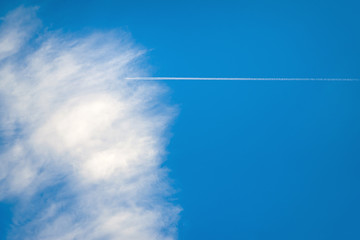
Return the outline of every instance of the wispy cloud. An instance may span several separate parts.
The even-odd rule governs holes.
[[[65,36],[59,32],[39,34],[40,23],[35,16],[36,9],[20,7],[6,16],[3,20],[0,31],[0,77],[1,131],[4,142],[0,159],[0,200],[9,200],[17,203],[9,239],[153,239],[159,240],[176,238],[176,224],[179,208],[164,199],[172,192],[167,183],[166,170],[161,167],[164,158],[167,128],[174,115],[174,109],[163,104],[160,99],[166,90],[156,83],[127,81],[125,77],[144,74],[137,59],[145,52],[134,46],[126,35],[115,32],[99,32],[84,36]]]
[[[128,77],[125,79],[130,80],[136,80],[161,81],[163,80],[168,81],[166,80],[173,81],[359,81],[359,79],[353,78],[218,78],[220,77],[216,78],[201,77],[203,78],[195,77],[197,78],[191,77]]]

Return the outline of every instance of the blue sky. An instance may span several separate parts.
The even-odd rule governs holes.
[[[165,164],[170,170],[170,177],[177,192],[174,197],[183,210],[178,224],[178,237],[185,240],[202,239],[360,239],[360,209],[359,204],[360,164],[360,82],[180,82],[162,82],[169,88],[168,96],[162,100],[178,106],[179,112],[171,126],[171,140],[166,149],[168,155]],[[0,12],[2,16],[22,4],[26,6],[39,5],[38,16],[49,31],[61,29],[65,34],[84,33],[99,30],[121,29],[130,33],[136,43],[151,51],[146,54],[145,65],[153,76],[194,77],[293,77],[360,78],[360,48],[360,4],[356,1],[134,1],[8,1],[0,2]],[[0,203],[0,239],[5,239],[12,220],[14,203]]]

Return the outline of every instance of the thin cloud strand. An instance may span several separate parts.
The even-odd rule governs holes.
[[[240,81],[359,81],[359,79],[353,78],[204,78],[196,77],[198,78],[190,77],[128,77],[125,79],[130,80],[145,80],[154,81],[169,80],[178,81],[182,80],[187,81]]]

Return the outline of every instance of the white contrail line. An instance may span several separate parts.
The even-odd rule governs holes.
[[[212,81],[220,81],[218,80],[227,81],[359,81],[359,79],[353,78],[209,78],[187,77],[127,77],[126,80],[153,80],[157,81],[166,80],[176,80],[174,81],[183,80],[187,80],[187,81],[191,80]]]

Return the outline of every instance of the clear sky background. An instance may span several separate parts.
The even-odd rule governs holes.
[[[171,170],[170,175],[178,192],[175,196],[177,202],[183,209],[179,223],[179,240],[256,239],[360,239],[360,107],[360,82],[183,82],[163,82],[170,88],[169,101],[179,106],[180,112],[171,129],[172,137],[168,149],[167,167]],[[4,15],[21,4],[41,6],[37,14],[48,29],[61,29],[66,32],[90,31],[94,29],[121,29],[130,33],[137,43],[151,50],[147,55],[147,61],[152,67],[152,76],[190,77],[306,77],[329,78],[360,78],[360,3],[356,1],[319,1],[315,0],[289,1],[124,1],[71,1],[65,0],[33,1],[3,0],[0,4],[0,15]],[[0,239],[4,239],[11,220],[11,205],[2,203],[0,207]]]

